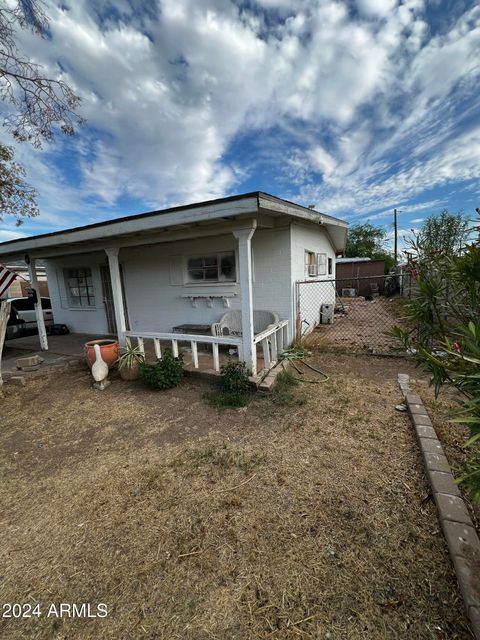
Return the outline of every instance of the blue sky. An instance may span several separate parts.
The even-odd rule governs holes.
[[[59,137],[41,150],[15,144],[17,156],[27,169],[29,182],[38,190],[41,215],[17,229],[7,218],[0,222],[0,240],[46,232],[129,214],[259,189],[307,205],[355,223],[369,220],[392,231],[392,208],[398,207],[401,234],[419,226],[425,217],[446,207],[472,214],[480,204],[480,6],[466,0],[165,0],[156,2],[65,0],[62,4],[46,0],[51,38],[42,40],[27,33],[20,34],[22,49],[54,75],[62,68],[65,78],[82,98],[81,113],[88,121],[73,138]],[[0,140],[13,144],[4,130]]]

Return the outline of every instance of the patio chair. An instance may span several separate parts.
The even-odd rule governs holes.
[[[211,332],[213,336],[235,335],[242,336],[242,319],[240,310],[226,312],[221,318],[220,321],[211,325]],[[254,332],[255,335],[262,332],[271,326],[279,322],[279,316],[275,312],[262,310],[253,310]]]

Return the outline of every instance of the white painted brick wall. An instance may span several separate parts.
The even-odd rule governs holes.
[[[184,295],[235,294],[230,300],[230,309],[241,309],[241,293],[238,283],[226,283],[207,285],[184,285],[184,266],[189,255],[236,250],[237,244],[232,234],[193,240],[121,249],[119,259],[123,269],[130,328],[134,330],[155,331],[171,331],[174,326],[185,323],[208,324],[218,321],[226,310],[221,299],[214,299],[212,308],[208,307],[204,299],[198,299],[196,309]],[[257,229],[252,238],[253,270],[254,279],[253,288],[254,308],[275,311],[282,319],[289,319],[289,337],[293,338],[295,325],[294,282],[304,278],[304,249],[326,253],[334,259],[334,253],[324,229],[312,224],[294,224],[283,228]],[[66,324],[71,331],[93,334],[105,334],[107,329],[99,265],[107,263],[104,251],[86,255],[52,259],[47,262],[47,272],[55,321]],[[83,310],[69,308],[62,269],[70,266],[91,267],[95,292],[96,308]],[[302,311],[306,318],[318,318],[316,301],[311,309],[306,307]]]
[[[291,227],[292,245],[291,255],[292,263],[292,273],[293,281],[311,280],[305,271],[305,251],[311,251],[315,253],[327,253],[327,274],[311,278],[313,280],[335,280],[335,252],[325,228],[320,225],[293,223]],[[335,304],[335,295],[334,282],[331,287],[328,283],[311,283],[300,286],[300,319],[307,322],[302,324],[302,332],[310,330],[319,322],[320,307],[322,303]],[[332,258],[332,274],[328,276],[328,258]]]

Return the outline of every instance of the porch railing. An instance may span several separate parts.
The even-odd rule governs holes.
[[[213,368],[216,372],[220,371],[219,345],[234,346],[238,351],[239,360],[243,360],[242,349],[242,336],[218,336],[191,334],[127,331],[124,336],[129,340],[136,339],[140,351],[145,355],[145,340],[152,340],[156,358],[161,360],[162,354],[162,342],[170,343],[172,352],[175,357],[179,355],[179,343],[190,343],[192,358],[192,364],[195,369],[199,369],[198,344],[212,344],[212,352]],[[278,354],[288,345],[288,320],[283,320],[256,335],[254,339],[254,346],[260,344],[263,352],[264,367],[267,371],[275,365],[278,360]]]
[[[263,353],[264,367],[267,371],[273,367],[278,362],[278,354],[282,352],[288,345],[288,320],[283,320],[254,336],[254,345],[261,344]]]
[[[185,342],[190,343],[192,355],[192,363],[195,369],[199,369],[198,350],[198,344],[212,344],[212,349],[213,369],[218,373],[220,370],[219,345],[235,346],[238,350],[240,360],[241,359],[242,347],[242,342],[241,337],[235,336],[218,336],[191,334],[126,331],[125,335],[127,339],[136,338],[140,350],[145,354],[144,340],[149,339],[153,341],[156,358],[161,359],[162,353],[161,341],[170,342],[173,355],[177,357],[179,353],[178,342]]]

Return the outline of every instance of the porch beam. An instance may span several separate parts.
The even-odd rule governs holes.
[[[31,288],[35,290],[37,297],[37,301],[34,305],[37,324],[39,339],[41,350],[48,350],[48,342],[44,319],[43,311],[36,272],[36,263],[35,258],[30,258],[26,258]]]
[[[114,310],[117,328],[118,340],[121,345],[125,345],[126,339],[125,335],[126,331],[126,322],[124,308],[124,302],[121,281],[121,277],[118,257],[120,249],[116,247],[104,249],[108,259],[110,274],[113,297]]]
[[[253,302],[252,271],[251,240],[257,226],[257,222],[254,218],[249,227],[234,230],[233,233],[238,242],[239,272],[239,279],[241,298],[242,330],[242,356],[249,371],[254,377],[257,372],[257,368],[256,347],[254,341]]]

